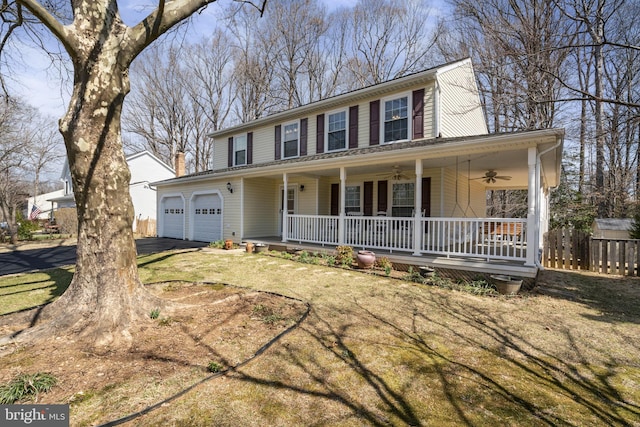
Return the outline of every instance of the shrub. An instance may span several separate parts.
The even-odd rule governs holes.
[[[380,256],[382,257],[377,257],[375,263],[375,267],[379,268],[383,270],[387,271],[387,268],[392,269],[392,264],[390,260],[386,257],[384,256]]]
[[[640,239],[640,204],[635,210],[635,212],[632,223],[631,228],[629,231],[629,237],[632,239]]]
[[[222,371],[223,367],[222,365],[217,363],[213,361],[210,361],[207,366],[207,370],[212,373],[217,373]]]
[[[55,217],[56,223],[59,227],[60,233],[67,234],[73,234],[77,233],[78,226],[77,217],[77,212],[76,208],[60,208],[55,213]]]
[[[336,262],[343,266],[351,266],[354,260],[352,247],[345,245],[341,245],[336,248]]]
[[[16,219],[19,224],[18,231],[18,238],[21,240],[32,240],[32,233],[40,228],[38,222],[27,219],[24,218],[21,212],[18,211]]]
[[[22,374],[18,376],[8,384],[0,386],[0,404],[12,404],[20,400],[29,399],[38,395],[38,393],[48,391],[57,383],[57,379],[49,373],[37,373],[35,374]]]
[[[218,241],[210,242],[208,246],[211,248],[223,249],[225,246],[224,240],[216,240]]]
[[[151,310],[150,314],[150,318],[156,320],[154,319],[158,319],[160,314],[160,309],[158,308],[154,308],[156,309]]]
[[[336,262],[336,257],[332,255],[328,254],[323,254],[322,257],[324,260],[327,266],[335,266]]]
[[[418,283],[425,283],[425,279],[421,275],[419,270],[415,270],[414,268],[410,266],[404,278],[406,280]]]

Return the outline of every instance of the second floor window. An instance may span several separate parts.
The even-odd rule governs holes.
[[[299,127],[298,122],[284,125],[283,150],[283,158],[297,157],[299,154]]]
[[[344,150],[347,146],[347,126],[346,111],[341,111],[327,115],[327,151]]]
[[[245,165],[247,164],[247,140],[246,135],[234,137],[234,166]]]
[[[384,125],[383,130],[383,142],[386,143],[405,140],[409,140],[409,125],[408,102],[408,97],[406,96],[401,97],[384,101],[383,120]]]

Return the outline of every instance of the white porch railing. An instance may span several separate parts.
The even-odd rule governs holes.
[[[421,218],[417,220],[412,217],[349,216],[343,218],[343,238],[340,239],[340,217],[334,216],[306,215],[288,215],[288,240],[292,241],[328,245],[344,244],[358,248],[376,249],[448,256],[483,258],[487,260],[498,259],[526,261],[526,219],[472,218]],[[420,234],[419,247],[414,248],[414,231],[417,222]]]

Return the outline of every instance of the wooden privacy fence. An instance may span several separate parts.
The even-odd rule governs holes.
[[[543,247],[542,262],[545,267],[576,270],[586,270],[606,274],[614,274],[632,276],[639,276],[640,254],[640,239],[615,239],[593,238],[587,233],[571,229],[555,229],[545,234]]]
[[[156,236],[156,220],[148,218],[146,219],[136,219],[136,226],[135,233],[147,237],[152,237]]]

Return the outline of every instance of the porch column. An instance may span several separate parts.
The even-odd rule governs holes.
[[[283,173],[283,183],[284,187],[282,195],[282,202],[281,200],[282,206],[282,243],[287,242],[288,236],[287,237],[288,231],[288,225],[287,227],[288,221],[288,177],[287,173]]]
[[[421,159],[415,159],[415,171],[416,177],[414,197],[414,213],[413,236],[413,255],[418,256],[421,254],[420,250],[422,231],[421,227],[422,209],[422,185],[423,167]]]
[[[540,218],[536,218],[537,206],[539,196],[538,192],[536,175],[537,153],[537,147],[529,147],[528,152],[528,203],[527,226],[527,242],[525,266],[534,266],[538,250],[536,243],[536,222]]]
[[[344,245],[345,241],[345,219],[346,181],[346,171],[344,167],[340,167],[340,189],[339,208],[338,231],[338,245]]]

